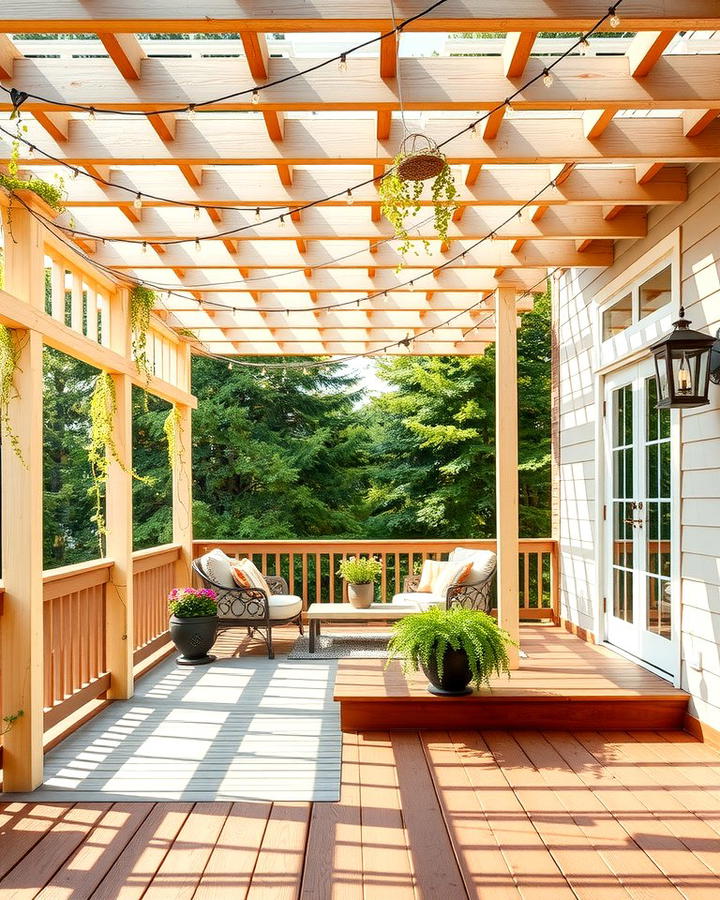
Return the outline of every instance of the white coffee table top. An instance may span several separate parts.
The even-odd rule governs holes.
[[[307,610],[307,619],[340,620],[348,620],[397,619],[421,611],[416,604],[409,603],[405,604],[392,604],[375,602],[370,607],[362,609],[353,607],[350,603],[311,603]]]

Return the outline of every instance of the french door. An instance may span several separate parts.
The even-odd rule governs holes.
[[[679,621],[671,588],[672,561],[679,548],[674,545],[672,495],[672,427],[670,410],[657,410],[657,383],[651,360],[607,376],[605,383],[606,520],[606,576],[605,581],[606,641],[673,676],[677,667],[676,648]]]

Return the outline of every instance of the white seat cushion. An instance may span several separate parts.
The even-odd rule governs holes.
[[[465,583],[473,583],[485,581],[491,574],[494,570],[496,565],[496,555],[493,551],[487,550],[479,550],[470,548],[456,547],[449,555],[449,561],[458,562],[465,561],[463,562],[472,561],[473,565],[468,577],[465,579]]]
[[[222,550],[216,548],[208,552],[200,558],[199,563],[201,569],[211,581],[222,587],[230,588],[237,587],[233,578],[231,566],[234,561],[229,558]]]
[[[419,592],[405,592],[394,595],[391,602],[397,605],[416,605],[420,611],[424,611],[428,609],[432,606],[445,606],[445,598],[431,593]]]
[[[292,595],[282,595],[270,594],[269,599],[270,619],[278,619],[291,618],[297,615],[302,609],[302,598]]]

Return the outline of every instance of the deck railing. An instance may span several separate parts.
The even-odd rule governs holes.
[[[290,592],[302,596],[304,607],[313,602],[342,602],[346,595],[346,587],[337,572],[339,562],[349,556],[374,555],[382,562],[382,574],[376,593],[376,601],[389,602],[394,594],[402,591],[403,581],[407,575],[418,571],[426,559],[446,559],[450,551],[458,545],[478,549],[496,550],[496,540],[457,539],[453,540],[415,540],[267,541],[194,541],[194,557],[217,547],[235,558],[250,557],[264,574],[281,575],[287,579]],[[557,613],[556,542],[549,539],[524,539],[519,542],[518,564],[519,570],[520,615],[522,619],[556,618]]]
[[[168,626],[167,595],[176,584],[175,567],[181,551],[179,545],[170,544],[133,553],[134,584],[133,588],[134,610],[134,660],[136,664],[147,658],[162,644],[166,642]]]

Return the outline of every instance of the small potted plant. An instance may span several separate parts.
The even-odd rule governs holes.
[[[373,601],[375,581],[382,571],[382,563],[374,557],[361,557],[357,558],[353,556],[341,562],[337,574],[341,575],[347,583],[348,600],[353,607],[361,609],[370,607]]]
[[[394,634],[388,646],[388,664],[393,658],[401,657],[405,672],[422,670],[430,682],[428,690],[435,694],[447,696],[460,696],[472,693],[471,682],[479,689],[483,683],[488,684],[491,675],[509,673],[508,646],[514,642],[491,616],[481,611],[459,608],[447,610],[437,607],[432,607],[427,611],[405,617],[394,624]]]
[[[176,660],[178,665],[191,666],[207,664],[214,661],[215,657],[207,654],[215,641],[218,621],[217,610],[217,594],[212,589],[198,589],[191,587],[173,589],[168,596],[168,604],[170,615],[170,637],[181,654]]]

